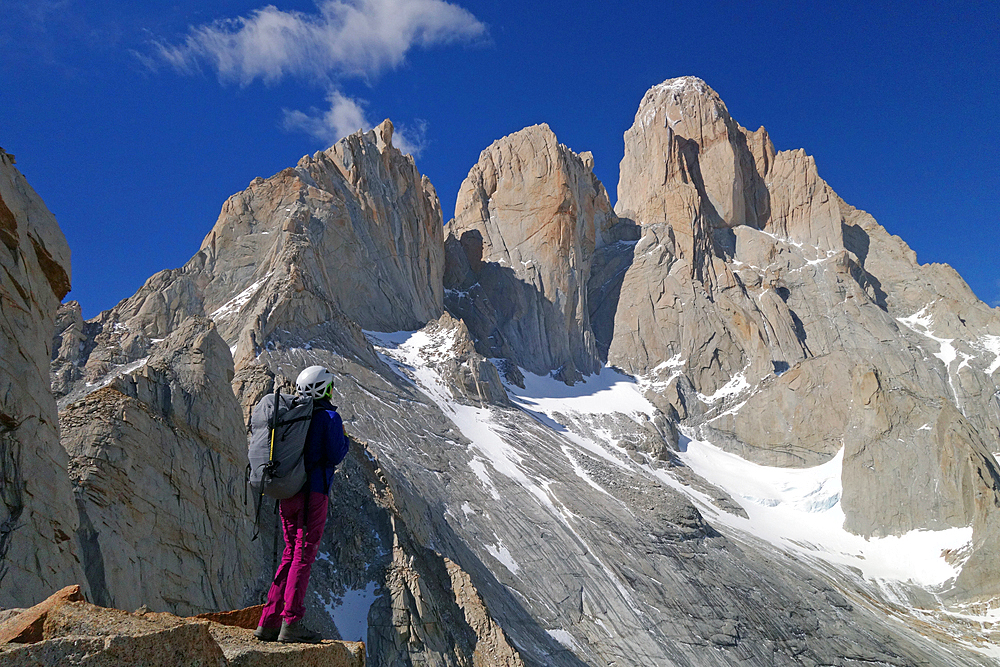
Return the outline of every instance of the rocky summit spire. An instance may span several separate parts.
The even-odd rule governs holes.
[[[78,502],[85,526],[80,538],[92,591],[102,603],[138,606],[144,600],[161,609],[184,613],[209,610],[213,604],[236,605],[249,584],[248,571],[259,555],[247,546],[250,530],[245,511],[232,505],[244,471],[244,416],[276,373],[260,362],[261,356],[279,350],[321,347],[375,366],[379,363],[361,328],[381,330],[416,329],[442,315],[443,224],[436,192],[412,161],[392,145],[392,124],[388,120],[370,132],[354,134],[269,178],[259,178],[225,202],[218,220],[193,258],[182,268],[157,273],[132,297],[85,323],[76,303],[61,309],[52,368],[52,388],[60,399],[64,447],[71,453],[74,483],[88,493]],[[200,560],[188,561],[166,581],[157,576],[141,581],[127,563],[142,559],[156,570],[176,552],[151,540],[152,525],[130,497],[141,492],[156,498],[172,497],[179,510],[156,514],[156,531],[178,548],[206,553]],[[150,469],[141,490],[131,485],[132,471]],[[122,428],[116,415],[133,410],[140,412],[128,428]],[[110,441],[127,453],[108,467]],[[122,497],[124,506],[106,501],[109,493]],[[242,405],[231,394],[234,374]],[[286,372],[294,378],[299,361]]]
[[[843,500],[847,528],[863,535],[898,535],[911,530],[974,526],[977,544],[995,544],[1000,536],[1000,472],[991,453],[996,445],[994,358],[988,347],[1000,328],[1000,316],[980,302],[947,267],[918,265],[914,253],[866,214],[844,203],[818,175],[815,161],[800,150],[776,153],[763,128],[751,134],[732,119],[718,95],[698,78],[671,79],[647,91],[625,140],[617,213],[635,219],[643,231],[622,286],[608,362],[664,382],[654,399],[706,437],[749,459],[772,465],[816,465],[844,449]],[[985,549],[972,554],[957,583],[964,595],[996,587]]]
[[[611,209],[604,187],[592,173],[593,157],[589,152],[578,155],[559,142],[547,124],[529,127],[499,140],[483,151],[459,190],[455,218],[447,226],[449,267],[446,276],[449,308],[466,319],[488,355],[506,357],[535,372],[561,371],[561,376],[571,380],[596,371],[602,363],[591,326],[587,287],[594,253],[608,242],[618,221]]]
[[[640,224],[651,224],[668,220],[672,222],[676,240],[677,255],[696,266],[707,249],[696,244],[704,241],[706,230],[746,224],[761,227],[769,215],[767,192],[763,182],[774,155],[774,149],[764,129],[751,134],[734,121],[717,93],[698,78],[683,77],[669,80],[649,90],[641,101],[633,126],[625,133],[625,155],[621,163],[616,213]]]
[[[243,417],[262,394],[290,381],[305,366],[322,363],[336,375],[333,393],[354,444],[335,481],[334,504],[306,605],[324,632],[366,636],[372,664],[744,665],[802,664],[987,665],[1000,641],[985,612],[1000,596],[995,554],[1000,550],[1000,311],[980,303],[950,267],[920,264],[905,243],[835,195],[804,151],[775,152],[765,130],[746,131],[706,83],[687,77],[652,87],[625,137],[617,215],[592,170],[593,158],[561,145],[547,126],[533,126],[492,143],[471,168],[445,236],[435,189],[393,145],[391,123],[352,136],[231,197],[196,255],[182,268],[156,274],[133,296],[87,323],[70,303],[59,313],[52,368],[80,526],[70,535],[93,595],[191,610],[234,597],[241,579],[252,599],[272,573],[241,575],[253,563],[270,563],[268,527],[258,551],[241,548],[239,525],[248,520],[237,492]],[[18,285],[54,286],[36,247],[37,270]],[[36,513],[38,554],[55,544]],[[142,474],[150,511],[134,511],[144,496],[129,483]],[[10,248],[11,224],[0,211],[0,239]],[[138,581],[127,568],[132,559],[150,567]]]

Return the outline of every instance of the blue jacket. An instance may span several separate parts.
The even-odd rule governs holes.
[[[327,494],[333,481],[335,467],[346,457],[349,447],[342,420],[335,407],[324,398],[314,402],[314,409],[307,436],[305,451],[305,461],[308,478],[307,485],[311,491]]]

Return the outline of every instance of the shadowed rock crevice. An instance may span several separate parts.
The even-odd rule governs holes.
[[[15,217],[1,197],[0,198],[0,239],[4,244],[12,253],[16,253],[19,238],[17,221]]]
[[[104,558],[101,551],[100,536],[90,519],[87,510],[87,502],[82,493],[82,488],[74,489],[77,509],[80,519],[80,523],[76,536],[79,546],[83,569],[94,603],[102,607],[115,607],[114,601],[110,596],[107,589],[104,565]]]
[[[24,507],[22,470],[21,465],[21,443],[11,435],[21,426],[13,417],[0,413],[0,500],[3,504],[4,510],[3,520],[0,524],[0,584],[9,572],[9,565],[6,558],[16,531],[21,525],[20,520]]]
[[[494,262],[484,262],[476,249],[481,248],[482,236],[476,229],[464,233],[459,240],[451,234],[445,244],[448,269],[445,274],[445,305],[448,312],[466,323],[476,345],[476,350],[485,357],[506,359],[536,374],[544,375],[554,370],[562,378],[571,382],[579,379],[581,372],[572,360],[560,355],[561,343],[553,338],[562,326],[565,314],[534,285],[521,279],[514,270]]]

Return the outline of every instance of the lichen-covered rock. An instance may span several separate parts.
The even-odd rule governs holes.
[[[466,320],[485,355],[509,358],[538,374],[561,369],[567,380],[595,372],[602,364],[591,327],[587,288],[593,252],[608,242],[608,232],[617,222],[603,186],[592,172],[593,158],[588,152],[578,155],[558,142],[548,125],[535,125],[498,140],[484,150],[459,190],[455,218],[447,226],[449,260],[454,264],[446,273],[449,310]]]
[[[0,272],[0,479],[0,606],[30,606],[39,600],[40,591],[82,580],[74,534],[78,528],[71,487],[65,472],[67,457],[59,444],[56,405],[49,391],[48,366],[51,352],[53,323],[57,307],[70,288],[70,251],[55,219],[6,154],[0,149]]]
[[[92,597],[98,604],[134,609],[146,604],[153,609],[188,614],[239,606],[252,569],[251,528],[247,509],[243,505],[246,444],[240,408],[229,386],[234,373],[228,349],[209,319],[190,318],[154,347],[145,365],[111,380],[108,385],[65,407],[60,416],[63,444],[70,456],[69,475],[74,482],[80,525],[78,534],[81,557]]]

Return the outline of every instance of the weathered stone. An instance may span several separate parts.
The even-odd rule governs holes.
[[[70,255],[68,246],[54,217],[4,152],[0,151],[0,269],[0,434],[0,606],[28,606],[38,602],[43,590],[84,580],[72,536],[77,526],[69,480],[65,474],[66,454],[59,445],[56,406],[50,393],[47,368],[51,354],[53,319],[60,300],[69,289]]]
[[[365,645],[361,642],[327,641],[315,645],[297,644],[264,643],[255,639],[249,630],[234,632],[230,627],[213,625],[210,631],[222,650],[228,667],[365,667]]]
[[[207,624],[179,626],[160,630],[137,636],[112,635],[99,637],[75,636],[59,637],[12,649],[0,649],[0,657],[8,667],[36,667],[40,665],[82,664],[88,667],[118,667],[122,665],[142,665],[150,667],[173,667],[180,665],[195,667],[223,667],[227,664],[221,650],[209,634]]]
[[[498,140],[484,151],[459,190],[455,219],[448,224],[449,258],[458,264],[446,272],[449,310],[467,321],[487,356],[504,356],[539,374],[561,369],[567,380],[597,371],[601,364],[590,323],[587,287],[593,253],[607,242],[607,231],[617,223],[603,186],[592,173],[593,159],[589,153],[576,154],[558,142],[548,125],[533,126]],[[464,252],[452,247],[458,242]]]
[[[246,444],[240,410],[229,386],[234,374],[228,349],[210,320],[191,318],[154,347],[148,361],[138,369],[113,379],[107,386],[66,407],[60,416],[64,446],[70,456],[69,473],[74,482],[81,527],[77,536],[91,595],[100,605],[133,608],[144,606],[187,614],[236,605],[241,601],[253,558],[249,543],[252,531],[247,510],[242,505]]]
[[[0,644],[0,660],[4,665],[25,666],[76,664],[113,667],[120,665],[146,665],[150,667],[173,667],[180,665],[199,667],[219,666],[264,667],[363,667],[365,663],[364,644],[353,642],[325,641],[317,645],[267,643],[256,640],[251,630],[194,618],[180,618],[167,613],[128,612],[100,607],[69,599],[61,592],[46,601],[48,605],[39,631],[27,645]],[[219,615],[225,619],[240,612],[224,612]],[[35,618],[34,610],[27,610],[23,615]]]
[[[58,591],[40,603],[26,610],[9,619],[0,626],[0,644],[12,643],[30,643],[41,641],[44,636],[44,624],[50,611],[60,605],[73,601],[84,601],[80,585],[71,585]]]
[[[446,558],[445,563],[451,582],[451,587],[454,592],[455,601],[463,611],[466,621],[475,633],[477,639],[472,657],[473,666],[524,667],[524,662],[499,624],[490,616],[489,611],[472,583],[470,576],[457,565]]]
[[[468,575],[455,563],[412,544],[404,529],[396,531],[392,562],[386,574],[387,597],[371,613],[370,643],[376,647],[373,665],[393,665],[419,661],[429,664],[453,664],[476,666],[523,667],[524,663],[499,624],[491,616]]]
[[[256,629],[263,610],[264,605],[262,604],[237,610],[222,612],[212,612],[200,614],[194,617],[195,618],[206,620],[223,625],[242,628],[251,630]]]

